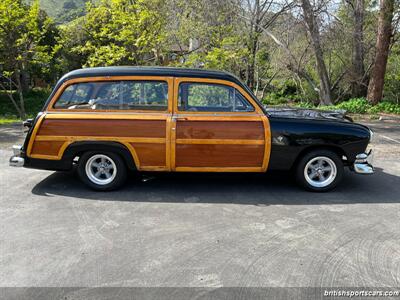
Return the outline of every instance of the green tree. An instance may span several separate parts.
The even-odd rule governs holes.
[[[61,28],[62,31],[58,49],[64,58],[76,57],[78,62],[82,63],[83,66],[103,66],[127,64],[131,65],[154,64],[159,62],[162,43],[165,37],[164,30],[164,20],[159,16],[158,11],[163,8],[163,0],[152,0],[148,1],[140,0],[135,1],[129,0],[103,0],[97,5],[88,2],[86,15]]]
[[[0,54],[1,76],[0,87],[9,97],[19,114],[21,118],[25,117],[25,109],[23,93],[29,88],[29,84],[32,73],[44,73],[49,70],[49,66],[51,59],[51,37],[54,33],[54,27],[52,22],[43,11],[39,10],[39,1],[35,0],[30,7],[20,0],[3,0],[0,4]],[[15,91],[17,92],[18,100],[15,99]]]

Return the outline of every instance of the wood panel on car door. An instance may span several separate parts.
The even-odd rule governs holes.
[[[268,120],[257,112],[229,113],[179,112],[175,104],[175,110],[173,114],[172,121],[171,145],[172,149],[171,154],[172,155],[171,162],[172,168],[177,171],[234,172],[238,171],[251,172],[258,172],[265,171],[269,155],[269,142],[266,146],[266,140],[270,137],[265,133],[269,131]],[[180,81],[189,79],[175,79],[175,103],[177,100],[177,90]]]

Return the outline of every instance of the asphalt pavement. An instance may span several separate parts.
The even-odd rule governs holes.
[[[91,287],[109,288],[114,287],[203,287],[213,290],[222,287],[250,288],[255,287],[275,288],[284,287],[400,287],[400,124],[395,122],[369,121],[368,125],[374,130],[374,164],[377,172],[371,176],[363,176],[346,171],[342,184],[333,192],[318,194],[304,191],[297,187],[287,173],[271,174],[149,174],[131,177],[125,187],[118,191],[103,193],[91,191],[82,184],[74,173],[53,172],[9,167],[10,145],[22,142],[23,135],[21,126],[0,126],[0,287],[72,287],[64,293],[66,299],[116,299],[102,297],[104,292],[89,293]],[[29,298],[44,299],[45,292],[41,290],[30,294]],[[0,295],[26,296],[26,288],[19,294],[14,291],[8,294],[0,289]],[[156,295],[165,295],[167,288]]]

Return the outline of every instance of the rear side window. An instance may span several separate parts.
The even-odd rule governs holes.
[[[92,84],[88,83],[81,83],[77,84],[74,84],[69,86],[65,89],[63,93],[57,101],[54,106],[56,108],[67,108],[71,107],[75,105],[83,104],[87,103],[90,97],[90,94],[93,87]]]
[[[242,94],[233,87],[217,84],[193,83],[181,83],[179,87],[179,94],[178,105],[180,111],[195,111],[218,112],[238,112],[242,111],[245,112],[254,111],[254,107],[248,102]]]
[[[105,110],[150,110],[163,111],[167,110],[168,104],[168,84],[163,81],[103,81],[105,82],[81,83],[73,84],[68,87],[54,105],[54,108],[65,109],[82,109]]]

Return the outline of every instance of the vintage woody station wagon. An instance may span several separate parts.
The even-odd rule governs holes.
[[[125,181],[128,170],[147,171],[222,172],[265,172],[269,170],[293,170],[299,183],[309,190],[325,191],[335,187],[342,177],[344,165],[358,173],[373,174],[373,168],[367,161],[366,149],[372,134],[369,129],[336,112],[325,112],[283,109],[268,110],[261,105],[251,91],[234,76],[224,72],[169,68],[109,67],[76,70],[67,74],[59,81],[44,107],[35,119],[26,121],[25,125],[30,128],[23,146],[14,146],[14,155],[10,160],[10,165],[52,170],[70,170],[75,163],[81,179],[89,186],[98,190],[108,190],[117,188]]]

